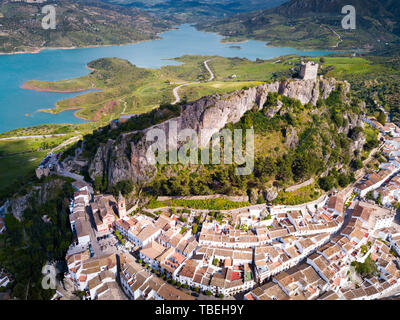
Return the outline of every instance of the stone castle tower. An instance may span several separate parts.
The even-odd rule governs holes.
[[[319,64],[314,62],[306,62],[306,63],[302,61],[299,75],[301,79],[306,80],[316,80],[318,71]]]
[[[127,216],[126,208],[126,204],[125,200],[120,191],[118,199],[118,214],[120,219],[121,219]]]

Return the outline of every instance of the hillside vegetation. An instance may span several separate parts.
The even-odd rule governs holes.
[[[36,138],[12,140],[6,140],[0,141],[0,204],[2,199],[11,194],[18,191],[24,185],[30,182],[28,181],[36,176],[35,175],[34,171],[47,153],[73,135],[66,135],[59,137]]]
[[[42,28],[42,20],[45,15],[41,11],[44,4],[30,4],[23,2],[14,2],[10,0],[0,1],[1,24],[0,33],[0,52],[33,51],[48,47],[81,47],[97,45],[107,45],[129,43],[157,38],[157,33],[164,31],[171,27],[171,22],[154,17],[135,8],[125,8],[95,0],[84,1],[62,0],[50,0],[45,3],[56,6],[56,29],[46,30]]]
[[[273,188],[283,191],[278,196],[279,202],[292,204],[317,199],[321,194],[320,188],[327,191],[333,188],[345,187],[354,180],[354,171],[359,169],[356,165],[357,159],[366,156],[355,151],[354,144],[364,140],[364,130],[355,124],[359,115],[364,112],[357,101],[345,95],[338,89],[326,100],[320,100],[316,107],[301,104],[298,100],[270,93],[262,110],[249,110],[238,123],[227,125],[231,129],[242,129],[253,128],[255,132],[255,167],[252,175],[242,176],[235,174],[235,165],[160,165],[157,176],[149,185],[149,192],[155,195],[204,195],[216,193],[231,195],[249,194],[254,202],[265,202],[263,190]],[[312,177],[316,178],[318,184],[300,189],[290,194],[284,192],[284,188],[307,180]],[[376,134],[366,140],[363,147],[367,154],[378,145]],[[271,118],[265,114],[269,108],[277,105],[280,100],[283,105],[279,112]],[[348,125],[353,121],[353,127]]]
[[[178,89],[182,101],[193,101],[203,96],[218,93],[227,93],[246,87],[251,87],[261,83],[296,76],[299,70],[300,56],[291,55],[269,60],[260,60],[252,61],[242,58],[229,58],[192,55],[173,59],[183,64],[166,66],[159,69],[148,69],[136,67],[127,61],[116,58],[106,58],[93,61],[87,65],[94,71],[87,75],[79,78],[57,81],[28,81],[23,85],[27,88],[45,89],[51,91],[76,91],[96,88],[100,90],[57,102],[55,108],[42,110],[48,112],[56,113],[69,109],[77,109],[76,115],[84,119],[99,121],[101,125],[105,125],[111,118],[116,118],[122,113],[144,113],[156,108],[161,104],[170,103],[175,100],[172,91],[178,84],[193,83]],[[398,109],[398,85],[400,78],[400,65],[398,56],[379,57],[375,56],[358,56],[354,57],[348,53],[338,53],[321,58],[317,57],[308,59],[320,63],[319,73],[327,77],[333,77],[339,80],[346,80],[351,83],[353,94],[366,102],[369,109],[375,109],[375,101],[380,101],[390,109],[392,105]],[[208,64],[216,78],[208,83],[209,74],[203,64],[204,60],[209,60]],[[398,113],[393,109],[393,115]]]
[[[173,89],[181,83],[199,82],[198,84],[182,87],[179,92],[180,97],[186,101],[192,101],[209,94],[231,92],[245,87],[254,86],[270,78],[261,72],[252,76],[247,69],[256,63],[243,59],[235,62],[246,74],[240,77],[240,81],[219,76],[218,81],[206,82],[209,77],[209,73],[205,68],[203,62],[210,57],[204,56],[183,56],[185,57],[174,59],[184,64],[178,65],[165,66],[159,69],[151,69],[139,68],[125,60],[114,58],[102,58],[89,63],[88,67],[93,70],[90,74],[79,78],[59,81],[39,81],[33,80],[25,83],[24,87],[28,89],[45,89],[51,91],[78,91],[96,88],[102,90],[84,94],[57,102],[55,108],[42,110],[48,112],[57,113],[70,109],[77,109],[76,116],[89,120],[97,121],[101,120],[108,121],[113,118],[117,118],[121,113],[142,113],[147,112],[157,107],[161,104],[169,103],[175,100],[173,94]],[[218,59],[214,65],[218,67],[218,73],[221,67]],[[227,63],[227,57],[220,62]],[[267,65],[273,62],[266,62]]]
[[[323,173],[329,175],[329,169],[343,162],[343,166],[331,172],[332,178],[316,180],[316,184],[292,194],[279,194],[289,203],[297,201],[296,195],[301,193],[303,198],[313,199],[319,196],[321,184],[326,189],[339,185],[344,185],[352,180],[351,169],[358,169],[376,143],[376,136],[370,128],[357,129],[353,132],[343,132],[349,120],[343,120],[347,112],[351,115],[358,114],[361,101],[366,101],[366,108],[361,111],[377,117],[380,102],[391,112],[395,121],[399,110],[398,101],[399,58],[391,56],[383,57],[370,56],[354,57],[346,53],[311,59],[321,64],[319,73],[325,77],[334,77],[339,80],[349,80],[352,90],[349,102],[344,104],[336,94],[325,102],[321,101],[316,109],[282,97],[275,97],[283,102],[286,112],[270,119],[260,111],[249,111],[236,126],[248,127],[254,125],[256,132],[255,142],[257,153],[255,176],[247,179],[234,177],[233,168],[195,167],[184,168],[171,166],[160,169],[160,174],[152,188],[161,194],[192,194],[225,193],[242,194],[253,188],[260,190],[272,186],[282,188],[305,181],[309,177],[318,177]],[[125,61],[117,59],[99,59],[88,65],[96,70],[87,76],[76,79],[66,80],[70,89],[84,86],[104,88],[100,92],[90,93],[74,99],[74,103],[66,101],[61,103],[70,106],[82,107],[82,112],[92,110],[92,117],[106,104],[108,91],[134,89],[116,100],[116,107],[112,113],[105,109],[100,120],[86,124],[70,126],[73,131],[85,130],[85,145],[83,156],[91,160],[100,145],[111,139],[117,139],[120,134],[143,129],[151,125],[178,116],[182,105],[203,95],[228,92],[262,83],[290,78],[298,74],[300,57],[292,55],[271,60],[250,61],[246,59],[198,56],[186,56],[176,59],[184,64],[164,67],[156,70],[138,68]],[[113,130],[108,126],[110,118],[118,117],[126,106],[125,113],[145,113]],[[68,125],[22,129],[4,135],[40,132],[61,132],[70,130]],[[181,88],[179,92],[183,99],[181,103],[173,106],[168,103],[173,100],[172,89],[181,81],[201,83]],[[362,135],[366,137],[366,147],[357,154],[348,151],[348,144],[354,139],[359,139]],[[63,89],[63,82],[35,82],[29,82],[39,87]],[[215,81],[204,82],[209,76],[202,62],[207,59],[211,59],[208,63],[215,76]],[[151,90],[159,83],[169,89],[164,91]],[[76,146],[71,146],[62,156],[73,155]],[[308,164],[304,170],[297,160],[304,158]],[[93,105],[85,104],[85,95],[93,99]],[[101,190],[108,190],[107,181],[101,181]],[[149,97],[153,104],[146,106],[145,97]],[[298,139],[298,145],[290,144],[296,135]],[[138,132],[132,139],[137,142],[141,137]],[[257,181],[259,175],[265,176],[263,181]],[[285,163],[287,171],[279,172]],[[118,99],[125,100],[126,104],[121,105]],[[129,101],[143,101],[134,105]],[[163,92],[169,97],[163,101]],[[103,128],[92,133],[98,126]],[[121,70],[131,70],[127,74]],[[312,150],[309,154],[303,150]],[[265,173],[263,167],[269,168]],[[277,101],[269,101],[272,105]]]
[[[6,214],[5,219],[7,227],[6,231],[0,235],[0,266],[5,269],[13,275],[14,281],[8,286],[11,290],[12,297],[24,300],[49,300],[55,293],[54,289],[44,289],[41,283],[43,278],[42,269],[47,264],[51,264],[62,261],[65,263],[65,255],[72,240],[72,234],[68,217],[69,213],[69,200],[73,195],[73,189],[70,183],[59,179],[57,181],[57,187],[52,189],[52,198],[41,205],[33,199],[30,200],[29,207],[21,213],[21,220],[16,219],[12,214]],[[57,268],[63,273],[63,266],[58,265]],[[43,186],[43,183],[36,186],[39,187]]]
[[[174,21],[177,23],[191,23],[199,21],[206,21],[212,19],[216,20],[216,19],[237,13],[269,8],[279,5],[288,0],[237,0],[233,1],[225,0],[196,0],[198,1],[186,0],[175,1],[173,0],[107,0],[107,2],[119,4],[128,7],[136,7],[143,11],[151,13],[163,18]]]
[[[216,21],[201,22],[197,26],[202,30],[217,32],[225,36],[227,41],[237,41],[247,39],[266,40],[271,45],[278,45],[293,46],[299,48],[329,48],[348,49],[363,48],[367,49],[384,47],[390,43],[394,46],[398,45],[400,32],[399,1],[386,1],[360,0],[349,2],[345,0],[291,0],[276,8],[240,14]],[[341,12],[343,6],[351,4],[356,8],[356,30],[344,30],[340,24],[344,16]]]

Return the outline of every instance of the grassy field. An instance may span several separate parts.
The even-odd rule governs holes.
[[[50,150],[58,145],[69,136],[62,137],[50,138],[24,139],[0,141],[0,190],[3,190],[10,186],[15,180],[24,179],[27,175],[32,175],[35,169],[44,157]]]
[[[396,122],[400,122],[400,57],[389,51],[388,55],[376,56],[353,57],[348,54],[344,54],[324,57],[325,62],[321,64],[321,69],[325,77],[334,77],[340,80],[346,80],[351,84],[352,94],[361,100],[366,102],[370,115],[375,115],[379,109],[377,103],[383,105],[386,110],[392,114],[392,120]],[[312,60],[316,61],[320,59],[313,58]]]
[[[283,191],[279,192],[278,197],[273,200],[273,204],[292,205],[296,205],[312,201],[318,199],[322,195],[322,191],[314,184],[307,186],[303,187],[291,192],[287,192]]]
[[[263,60],[251,61],[246,59],[236,58],[227,59],[219,57],[214,57],[208,64],[212,70],[215,70],[217,80],[221,80],[232,79],[232,75],[235,75],[235,81],[269,81],[273,79],[275,74],[279,72],[283,72],[288,70],[291,66],[274,62],[280,59],[269,60],[267,61]]]
[[[22,179],[33,172],[38,165],[46,154],[46,151],[38,151],[36,152],[31,152],[23,153],[15,155],[11,155],[3,157],[0,157],[0,190],[5,189],[17,179]]]
[[[179,91],[180,96],[188,101],[196,100],[204,96],[212,94],[222,94],[231,92],[245,88],[256,86],[264,82],[250,81],[227,82],[221,81],[213,81],[211,82],[202,83],[183,87]]]
[[[365,74],[372,73],[380,73],[385,71],[385,68],[381,65],[375,64],[371,61],[365,58],[361,57],[332,57],[326,56],[322,65],[323,68],[330,69],[330,67],[334,67],[332,71],[328,71],[326,75],[340,79],[348,79]],[[320,58],[311,58],[312,61],[319,62]]]
[[[250,61],[246,59],[227,58],[193,55],[173,59],[183,64],[166,66],[159,69],[149,69],[139,68],[124,60],[113,58],[100,59],[90,62],[87,66],[94,71],[88,75],[78,78],[52,82],[32,80],[25,83],[25,88],[54,91],[78,91],[96,88],[101,90],[84,94],[57,102],[55,108],[42,110],[46,112],[57,113],[67,110],[73,109],[77,110],[76,115],[87,120],[106,121],[117,117],[122,113],[145,113],[157,107],[161,104],[174,102],[173,89],[180,84],[195,82],[200,84],[185,86],[179,90],[180,97],[191,101],[210,94],[231,92],[246,87],[250,87],[275,78],[278,74],[287,72],[292,66],[288,64],[277,64],[272,61]],[[210,59],[209,65],[215,76],[215,81],[207,82],[210,76],[204,65],[204,61]]]

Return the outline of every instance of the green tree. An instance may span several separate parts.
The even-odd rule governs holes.
[[[363,163],[360,159],[356,159],[352,161],[352,167],[357,170],[361,169],[362,167],[363,169]]]
[[[384,112],[383,111],[379,111],[378,118],[377,116],[377,121],[383,125],[385,125],[386,121],[386,116]]]
[[[373,276],[379,274],[378,269],[376,263],[371,257],[371,255],[368,255],[368,256],[363,263],[362,263],[355,261],[354,261],[350,264],[355,267],[356,272],[360,274],[362,276]]]
[[[132,180],[124,180],[117,182],[117,183],[112,189],[114,195],[117,196],[118,196],[119,192],[121,192],[121,194],[125,196],[129,194],[133,191],[134,187],[134,184]]]
[[[290,157],[288,155],[284,155],[284,156],[278,159],[277,164],[277,173],[276,178],[279,180],[291,180],[293,175],[291,165],[292,165],[292,161]]]
[[[94,185],[94,190],[98,192],[100,192],[102,188],[102,177],[98,176],[96,176],[94,182],[93,187]]]
[[[344,173],[340,173],[338,177],[338,182],[339,186],[343,188],[347,186],[350,182],[350,177]]]
[[[371,200],[375,200],[374,195],[374,190],[373,192],[372,190],[368,192],[365,197],[367,198],[365,199]]]
[[[334,177],[332,176],[328,176],[320,178],[319,177],[318,183],[322,190],[323,189],[324,191],[328,191],[335,187],[335,183],[336,181]]]

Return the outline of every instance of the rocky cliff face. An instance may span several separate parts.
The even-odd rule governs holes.
[[[309,80],[296,80],[294,81],[286,81],[281,83],[279,89],[279,94],[300,100],[302,104],[310,103],[315,106],[317,101],[319,97],[319,81]]]
[[[22,196],[17,196],[9,200],[8,207],[5,211],[13,214],[16,219],[21,220],[24,211],[31,207],[31,203],[35,203],[37,205],[41,205],[49,200],[53,199],[56,194],[54,191],[62,187],[65,181],[60,179],[54,179],[37,186],[33,186],[31,190],[27,193]]]
[[[245,113],[253,108],[262,109],[269,92],[277,92],[282,95],[298,99],[304,104],[309,103],[315,106],[321,94],[324,99],[340,84],[334,79],[319,79],[315,80],[293,80],[260,85],[246,90],[240,90],[230,94],[222,95],[217,94],[205,97],[193,102],[188,103],[184,106],[180,116],[143,130],[140,140],[134,142],[134,136],[137,132],[122,134],[116,141],[110,140],[105,144],[99,147],[96,154],[89,167],[89,173],[92,179],[98,176],[106,176],[109,184],[113,185],[119,181],[127,179],[132,179],[137,182],[145,181],[155,174],[155,167],[150,164],[145,154],[152,142],[148,142],[145,135],[151,130],[158,129],[166,134],[167,140],[167,150],[172,150],[179,147],[185,142],[177,141],[175,135],[168,141],[169,133],[173,131],[173,126],[176,125],[177,133],[186,128],[193,129],[199,137],[199,147],[207,146],[213,134],[218,132],[228,124],[238,122]],[[279,109],[269,110],[267,115],[272,117]],[[349,86],[346,82],[344,87],[348,90]]]

